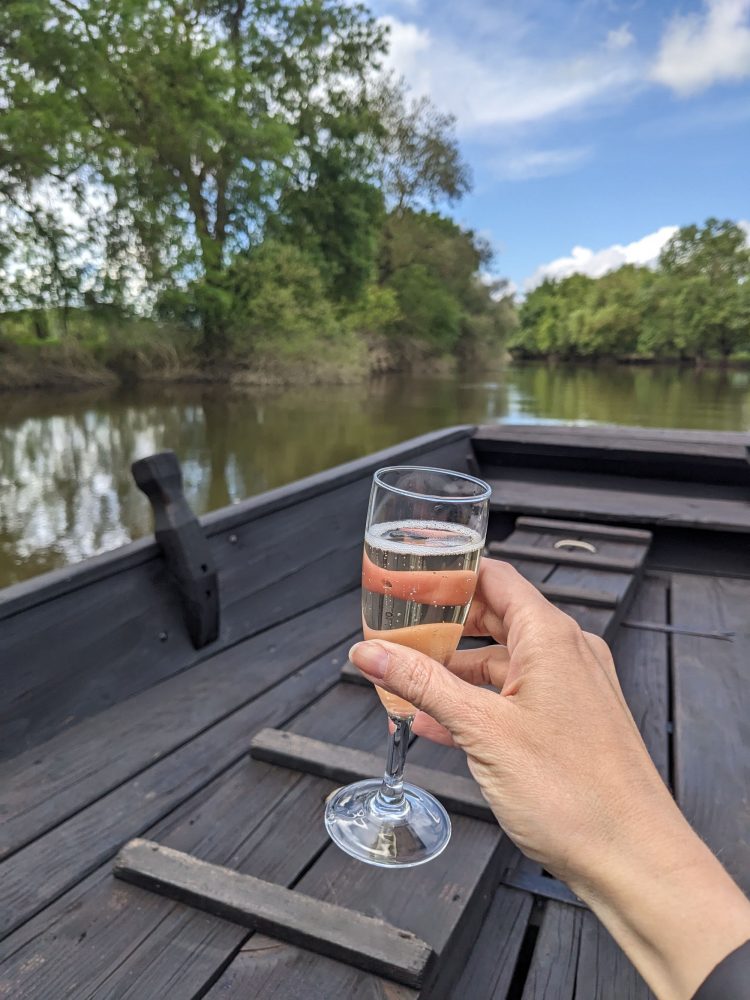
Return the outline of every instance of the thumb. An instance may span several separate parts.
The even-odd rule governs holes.
[[[392,642],[371,640],[355,644],[350,651],[349,658],[367,677],[380,687],[406,700],[429,715],[448,730],[459,745],[465,746],[470,738],[487,727],[477,727],[478,718],[486,717],[502,698],[497,694],[474,686],[458,678],[437,661],[414,649]]]

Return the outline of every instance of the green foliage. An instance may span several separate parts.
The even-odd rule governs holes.
[[[481,266],[489,262],[490,256],[487,247],[470,231],[463,230],[452,221],[433,213],[403,209],[391,212],[384,228],[379,259],[379,274],[382,285],[394,293],[399,312],[398,318],[389,324],[387,330],[397,348],[415,340],[434,353],[470,354],[482,347],[498,350],[507,329],[508,303],[503,305],[493,299],[493,287],[479,281],[477,275]]]
[[[40,212],[24,193],[34,181],[55,179],[82,197],[92,182],[108,193],[107,209],[97,221],[107,258],[99,289],[106,293],[104,276],[122,282],[135,250],[138,267],[157,289],[200,274],[207,280],[207,329],[216,330],[221,278],[233,255],[255,240],[268,214],[293,179],[310,172],[312,163],[345,146],[352,176],[366,180],[371,153],[362,139],[374,126],[364,95],[364,80],[384,49],[384,31],[362,7],[338,0],[186,0],[176,4],[134,0],[7,0],[0,6],[0,86],[8,106],[0,119],[0,176],[5,194],[15,199],[17,213],[36,222]],[[47,225],[44,235],[49,247],[60,247],[59,233]]]
[[[83,312],[111,307],[133,339],[134,357],[143,357],[144,345],[128,305],[181,332],[186,351],[210,369],[229,358],[242,364],[260,356],[363,355],[369,335],[384,336],[402,361],[412,353],[468,355],[497,348],[513,319],[508,300],[477,277],[491,255],[480,239],[427,208],[458,199],[469,189],[469,174],[456,142],[454,120],[424,99],[410,100],[402,82],[377,75],[388,32],[362,5],[340,0],[3,0],[0,11],[0,196],[0,310],[26,306],[34,317],[31,342],[61,339],[126,359],[127,348],[108,320],[102,338],[82,338]],[[143,328],[158,342],[154,324]]]
[[[336,337],[339,331],[332,305],[325,296],[323,279],[313,260],[301,250],[291,245],[268,239],[261,246],[235,258],[227,276],[227,285],[232,304],[228,319],[228,329],[232,348],[242,356],[266,353],[273,349],[282,357],[302,356],[317,344]]]
[[[380,183],[385,196],[398,212],[405,208],[417,209],[425,204],[432,207],[442,199],[450,201],[458,200],[471,189],[471,180],[468,168],[461,158],[455,134],[455,116],[440,112],[426,97],[409,100],[404,80],[382,79],[375,90],[374,99],[383,127],[381,140]]]
[[[750,251],[743,230],[732,222],[709,219],[703,227],[690,226],[680,229],[664,248],[656,271],[627,265],[596,280],[577,274],[559,281],[545,281],[527,296],[520,310],[518,329],[508,342],[512,352],[520,357],[555,356],[568,358],[625,357],[667,357],[685,360],[726,359],[750,348]]]

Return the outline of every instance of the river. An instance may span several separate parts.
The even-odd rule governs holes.
[[[496,372],[435,378],[391,377],[364,384],[233,391],[202,386],[152,386],[86,393],[34,392],[0,394],[0,587],[124,544],[151,531],[149,504],[132,483],[129,468],[133,459],[171,447],[182,461],[187,499],[198,513],[211,510],[428,431],[458,423],[584,421],[650,426],[750,430],[750,372],[639,367],[581,368],[540,365],[515,365]]]

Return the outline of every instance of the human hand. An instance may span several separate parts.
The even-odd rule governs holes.
[[[464,634],[492,636],[500,645],[456,653],[446,667],[414,650],[380,639],[356,644],[349,656],[368,678],[418,707],[414,731],[443,742],[452,742],[466,752],[469,767],[501,826],[523,851],[566,882],[592,906],[661,996],[687,997],[728,949],[750,936],[750,912],[743,897],[681,815],[650,758],[622,694],[609,648],[549,602],[508,564],[483,559]]]

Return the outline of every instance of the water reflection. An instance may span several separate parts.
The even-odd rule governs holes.
[[[152,530],[148,504],[132,483],[129,468],[134,458],[172,447],[182,460],[187,497],[198,512],[210,510],[433,429],[464,422],[591,421],[733,430],[750,429],[750,373],[638,368],[595,369],[524,365],[481,376],[420,379],[386,378],[365,385],[234,392],[193,386],[143,387],[137,390],[68,395],[45,392],[0,396],[0,586],[111,549]]]

